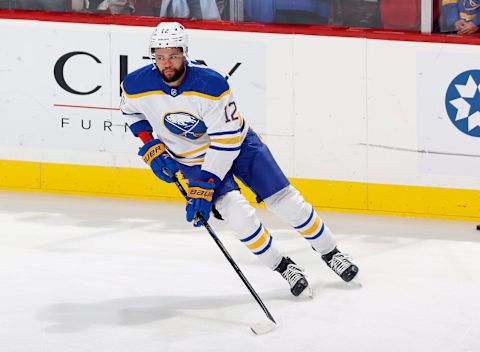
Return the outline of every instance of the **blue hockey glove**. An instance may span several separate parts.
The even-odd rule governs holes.
[[[212,178],[208,181],[190,181],[189,184],[186,211],[186,218],[188,222],[194,221],[194,227],[199,227],[202,225],[200,221],[196,221],[196,216],[197,212],[199,213],[208,221],[212,207],[212,199],[214,191],[216,186]]]
[[[173,160],[166,150],[165,145],[158,139],[154,139],[147,143],[139,150],[138,155],[142,157],[145,162],[149,165],[156,176],[162,180],[168,183],[172,183],[173,181],[170,177],[164,174],[162,170],[165,167],[170,170],[172,174],[176,174],[179,170],[176,160]]]

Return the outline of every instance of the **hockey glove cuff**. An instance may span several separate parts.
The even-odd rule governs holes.
[[[212,207],[212,202],[214,190],[216,186],[212,178],[207,181],[190,181],[189,184],[187,201],[186,210],[186,218],[188,222],[194,221],[193,225],[196,227],[200,227],[202,225],[200,221],[196,218],[197,213],[201,214],[207,222],[208,221]]]
[[[165,167],[169,169],[173,173],[171,174],[176,174],[179,170],[176,160],[173,160],[166,150],[165,145],[158,139],[154,139],[147,143],[139,150],[138,155],[142,157],[145,162],[149,165],[156,176],[162,180],[168,183],[172,183],[174,181],[172,179],[163,173],[162,169]]]

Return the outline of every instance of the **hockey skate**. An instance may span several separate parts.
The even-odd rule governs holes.
[[[301,268],[296,265],[289,257],[283,257],[281,261],[275,269],[275,271],[279,272],[282,276],[289,284],[291,289],[291,293],[295,296],[303,295],[311,298],[313,296],[313,292]]]
[[[330,268],[346,282],[350,282],[357,276],[359,269],[356,265],[352,263],[349,256],[340,252],[337,248],[336,248],[329,253],[321,256],[322,258]]]

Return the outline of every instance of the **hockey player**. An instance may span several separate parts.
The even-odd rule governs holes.
[[[454,30],[459,34],[473,34],[478,32],[480,24],[480,0],[442,0],[442,13],[448,30]]]
[[[276,246],[270,233],[258,218],[255,210],[240,192],[233,175],[239,179],[264,201],[268,209],[292,226],[322,257],[329,267],[345,281],[349,282],[358,274],[358,268],[337,247],[331,232],[313,208],[290,183],[275,161],[268,148],[251,128],[240,113],[230,88],[225,78],[214,70],[196,64],[188,59],[188,38],[184,26],[175,22],[162,22],[156,28],[151,37],[149,48],[153,63],[128,74],[122,85],[121,111],[126,117],[132,133],[144,142],[138,153],[149,166],[157,177],[166,182],[173,182],[162,170],[165,166],[174,174],[179,171],[188,182],[188,198],[186,208],[186,218],[196,226],[202,226],[195,218],[198,211],[207,221],[213,206],[238,237],[265,265],[281,274],[289,283],[292,295],[297,296],[303,292],[310,296],[311,290],[302,269],[288,257],[282,255]]]

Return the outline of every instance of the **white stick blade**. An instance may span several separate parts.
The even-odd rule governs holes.
[[[276,325],[273,321],[269,320],[265,320],[265,321],[258,322],[253,324],[250,327],[253,333],[257,334],[255,335],[260,335],[268,333],[272,331],[276,326]]]

